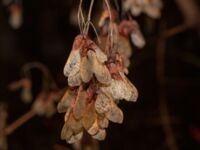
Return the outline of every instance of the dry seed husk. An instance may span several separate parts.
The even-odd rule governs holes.
[[[93,71],[96,77],[99,82],[105,84],[109,84],[111,80],[111,76],[109,71],[105,65],[105,64],[102,63],[98,61],[98,60],[95,53],[92,51],[88,51],[88,56],[93,65],[92,70],[93,68]]]
[[[66,140],[70,139],[71,135],[72,137],[73,132],[69,125],[66,123],[65,123],[62,129],[61,134],[61,138],[62,140]]]
[[[72,75],[70,74],[68,77],[68,85],[72,87],[79,86],[80,86],[81,82],[80,71],[76,72],[76,73]]]
[[[98,124],[101,129],[107,128],[109,124],[109,122],[107,118],[105,117],[107,116],[102,116],[98,115]]]
[[[72,114],[73,113],[71,113],[67,121],[67,125],[68,123],[73,131],[73,133],[77,134],[78,133],[82,131],[83,127],[81,121],[82,120],[76,120]]]
[[[131,36],[131,40],[134,44],[136,46],[139,48],[143,48],[145,44],[145,41],[143,36],[139,29],[135,29],[137,30],[132,31]]]
[[[99,47],[98,46],[95,50],[96,54],[96,56],[99,62],[104,63],[106,60],[107,62],[107,57]]]
[[[100,140],[104,140],[106,137],[106,133],[105,129],[99,129],[96,135],[92,136],[94,139]]]
[[[95,111],[95,108],[93,100],[90,104],[88,104],[84,111],[83,117],[82,120],[83,125],[86,130],[88,130],[90,127],[91,129],[91,127],[94,123],[97,117],[97,115]]]
[[[76,142],[80,140],[83,136],[83,132],[81,132],[77,134],[71,136],[69,140],[66,141],[70,144],[71,144]]]
[[[80,72],[81,78],[83,82],[88,83],[91,79],[93,75],[92,64],[92,63],[88,57],[86,56],[81,58]]]
[[[68,77],[70,74],[71,73],[75,71],[76,72],[77,72],[76,69],[79,68],[80,62],[80,55],[79,50],[72,50],[70,54],[64,67],[64,70],[63,71],[65,76]],[[75,70],[73,69],[76,68]]]
[[[122,123],[123,121],[123,113],[119,107],[113,102],[111,107],[110,112],[109,110],[106,114],[106,117],[111,121],[117,123]]]
[[[84,110],[86,105],[87,99],[87,93],[84,91],[82,91],[79,96],[78,98],[77,96],[76,102],[73,108],[73,114],[75,118],[75,119],[79,120],[83,115]]]
[[[71,90],[67,90],[61,100],[58,104],[57,109],[59,113],[61,113],[66,112],[68,108],[71,104],[72,102],[75,98],[75,93],[70,91]]]
[[[90,135],[94,135],[97,134],[97,133],[99,129],[98,120],[96,119],[92,126],[87,130]]]
[[[103,93],[99,93],[97,96],[95,103],[95,107],[96,111],[100,114],[103,114],[109,111],[111,106],[111,101],[113,100],[111,100]]]

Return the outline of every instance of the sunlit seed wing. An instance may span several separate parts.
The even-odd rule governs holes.
[[[104,63],[106,60],[107,62],[107,57],[102,50],[98,47],[97,46],[95,50],[96,56],[99,62]]]
[[[100,140],[104,140],[106,137],[106,133],[105,129],[100,129],[97,133],[96,135],[92,136],[94,139]]]
[[[61,139],[63,140],[67,140],[72,136],[73,132],[72,130],[67,123],[65,123],[62,129],[61,134]]]
[[[73,93],[68,90],[67,90],[59,103],[58,102],[57,109],[59,113],[61,113],[66,112],[71,103],[74,99],[75,97],[74,93]]]
[[[81,121],[82,120],[77,120],[73,117],[72,112],[69,116],[68,121],[67,119],[67,123],[71,128],[74,134],[80,133],[82,131],[83,127]]]
[[[94,135],[97,134],[98,130],[99,130],[98,121],[97,119],[96,119],[92,126],[87,130],[90,135]]]
[[[79,71],[77,72],[74,74],[74,73],[69,75],[68,78],[68,85],[72,87],[78,86],[82,83],[81,82],[80,72]]]
[[[81,132],[72,136],[71,137],[69,140],[66,141],[70,144],[71,144],[76,142],[80,140],[83,136],[83,132]]]
[[[103,84],[109,84],[111,80],[111,76],[109,71],[105,65],[106,64],[101,63],[98,61],[95,53],[91,51],[89,51],[88,54],[88,56],[91,61],[93,65],[93,71],[98,81]]]
[[[66,112],[64,117],[64,121],[67,122],[69,118],[71,112],[71,108],[68,108]]]
[[[95,104],[95,108],[96,110],[99,114],[103,114],[109,111],[111,107],[111,101],[105,94],[101,93],[99,93],[96,99]]]
[[[123,121],[123,113],[119,107],[118,107],[113,101],[112,106],[109,112],[106,113],[106,117],[111,121],[117,123],[122,123]]]
[[[76,102],[73,108],[73,114],[75,118],[75,119],[79,120],[83,115],[84,110],[86,106],[87,98],[87,93],[83,91],[83,92],[80,93],[79,97],[77,97]]]
[[[130,96],[126,95],[128,96],[126,100],[129,101],[133,101],[133,102],[137,101],[138,95],[138,90],[137,89],[129,80],[123,73],[120,73],[121,77],[122,77],[124,82],[125,82],[127,86],[126,85],[127,89],[127,93],[130,93]]]
[[[88,83],[91,79],[93,75],[92,64],[92,63],[87,57],[87,56],[81,58],[80,72],[81,78],[83,82]]]
[[[89,103],[85,109],[82,120],[83,125],[86,130],[88,130],[90,127],[91,129],[91,127],[94,123],[97,117],[97,115],[95,111],[94,103],[93,100],[90,104]]]
[[[108,119],[104,116],[98,116],[98,124],[101,129],[107,128],[109,124],[109,123]]]
[[[79,69],[80,61],[80,55],[79,50],[72,50],[66,63],[64,67],[64,70],[63,71],[65,76],[68,77],[71,72],[72,72],[75,66],[77,69],[77,65]]]

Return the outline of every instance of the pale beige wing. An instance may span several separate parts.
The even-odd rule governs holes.
[[[79,96],[80,97],[77,97],[75,104],[73,108],[73,114],[76,120],[77,118],[77,120],[81,119],[81,118],[83,115],[84,110],[86,106],[87,98],[87,93],[84,91],[82,91]]]
[[[71,103],[75,98],[75,97],[74,93],[69,90],[67,90],[59,103],[58,102],[57,109],[59,113],[61,113],[66,112],[68,108],[71,104]]]
[[[83,82],[88,83],[91,79],[93,75],[92,63],[88,58],[86,55],[85,57],[83,57],[81,58],[80,71],[81,78]]]
[[[102,63],[98,61],[98,60],[95,53],[93,51],[89,51],[88,54],[88,56],[91,61],[93,65],[93,71],[98,81],[103,84],[109,84],[111,80],[111,76],[109,71],[105,64]]]
[[[101,140],[105,140],[106,136],[106,132],[105,129],[99,129],[96,135],[92,136],[93,138],[101,141]]]
[[[79,50],[72,50],[70,54],[64,67],[64,70],[63,71],[65,76],[68,77],[71,72],[73,72],[74,67],[77,68],[78,67],[79,69],[80,63],[80,55]]]

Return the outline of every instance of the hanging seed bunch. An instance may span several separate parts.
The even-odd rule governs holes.
[[[116,123],[123,123],[123,111],[117,106],[119,100],[123,100],[135,102],[138,96],[138,92],[134,85],[129,81],[125,74],[128,74],[128,67],[130,63],[129,60],[132,52],[129,40],[129,36],[130,36],[135,45],[141,48],[144,46],[145,42],[141,33],[140,32],[138,24],[132,20],[125,20],[119,23],[116,23],[117,16],[113,15],[117,12],[112,12],[109,4],[107,0],[104,1],[108,9],[104,11],[99,22],[100,34],[97,39],[102,42],[97,44],[88,35],[89,24],[93,24],[90,21],[91,9],[94,1],[91,1],[90,10],[89,10],[87,22],[84,19],[81,14],[81,8],[82,0],[80,3],[78,16],[81,33],[75,37],[71,52],[64,67],[64,75],[67,77],[69,86],[57,107],[59,113],[65,113],[64,121],[65,121],[61,134],[61,138],[69,143],[74,143],[81,139],[85,131],[95,139],[100,140],[104,140],[106,136],[106,129],[109,125],[109,121]]]
[[[160,17],[161,16],[162,2],[161,0],[123,0],[123,7],[125,11],[129,11],[130,10],[132,14],[132,15],[137,16],[138,16],[142,13],[144,13],[148,15],[150,17],[155,19]]]

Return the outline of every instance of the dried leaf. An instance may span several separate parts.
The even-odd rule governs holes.
[[[57,109],[59,113],[61,113],[66,112],[68,108],[71,104],[74,99],[75,99],[75,95],[74,94],[76,93],[74,93],[69,90],[67,90],[61,100],[58,104]]]
[[[91,136],[95,139],[100,140],[104,140],[106,137],[106,133],[105,129],[101,129],[99,130],[98,130],[97,134],[93,136]]]
[[[80,72],[81,78],[83,82],[88,83],[91,79],[93,75],[92,65],[92,61],[91,63],[90,59],[87,58],[87,56],[81,58]]]
[[[100,63],[97,59],[96,54],[92,51],[88,51],[88,56],[91,61],[93,65],[93,71],[98,81],[104,84],[109,84],[111,80],[111,76],[109,72],[109,71],[105,65],[106,64]]]
[[[68,59],[64,67],[64,74],[67,78],[70,74],[72,75],[77,73],[77,71],[80,67],[80,55],[79,50],[75,50],[73,49],[70,54]]]
[[[78,96],[75,104],[73,108],[73,114],[75,118],[75,119],[79,120],[83,115],[84,110],[86,105],[87,99],[87,93],[83,91],[82,91],[79,96],[79,98]]]
[[[91,129],[91,127],[94,123],[97,117],[97,115],[95,111],[95,108],[93,100],[90,104],[88,104],[84,112],[82,122],[85,129],[88,130],[90,127]]]

